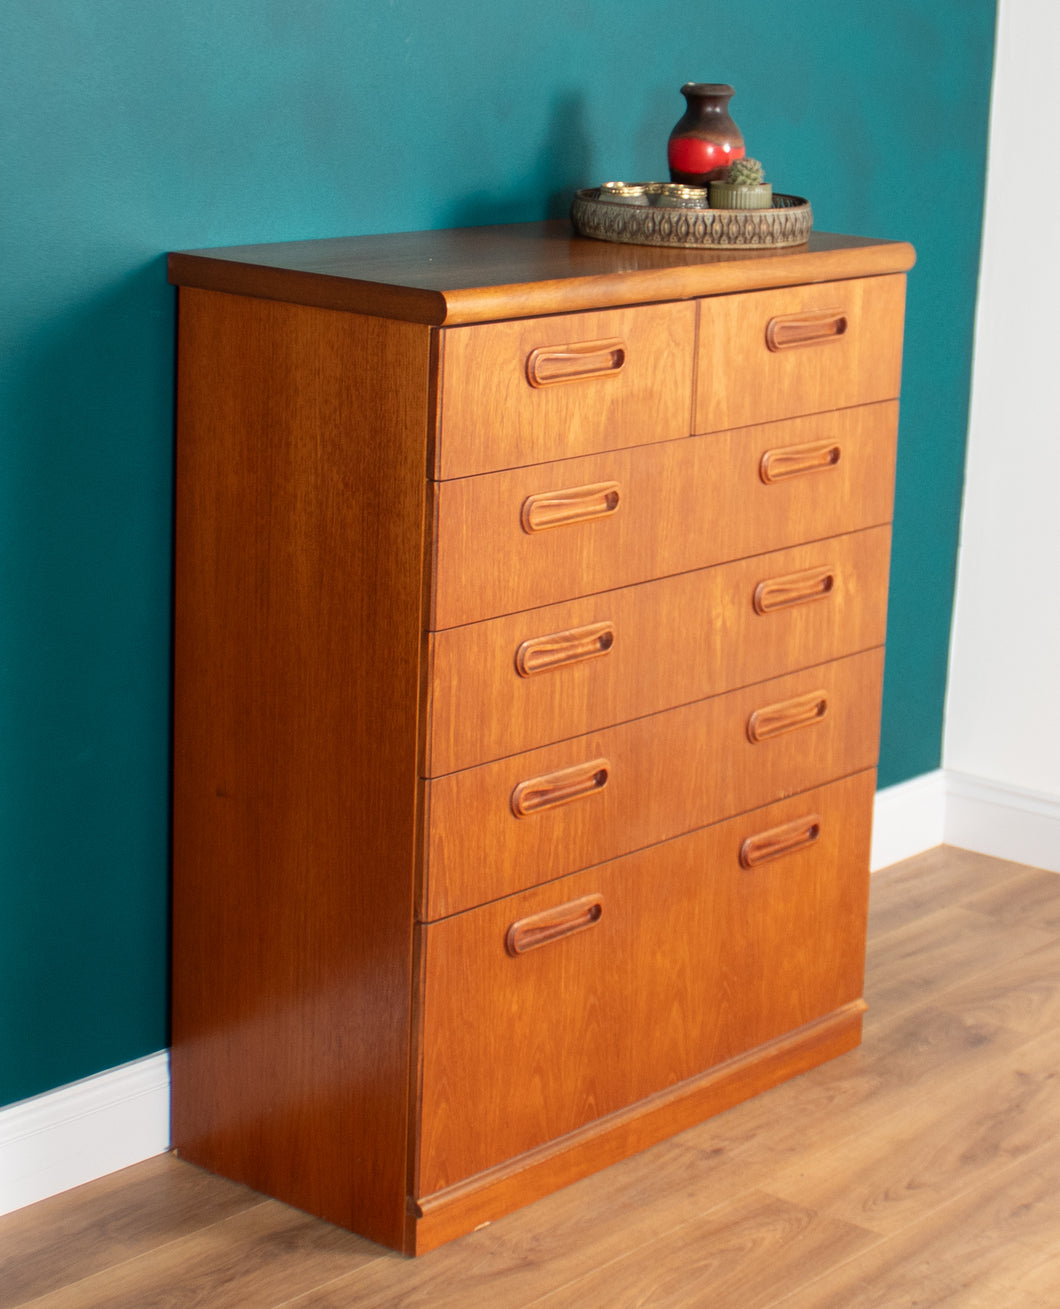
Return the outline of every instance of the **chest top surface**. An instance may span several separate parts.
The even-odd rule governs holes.
[[[169,256],[169,281],[179,285],[369,314],[434,325],[452,325],[733,293],[742,291],[907,271],[916,259],[909,243],[815,232],[805,245],[784,249],[742,250],[677,249],[609,243],[575,235],[565,219],[545,222],[279,243],[179,252]]]

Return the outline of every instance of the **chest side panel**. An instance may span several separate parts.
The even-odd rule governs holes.
[[[403,1229],[411,977],[410,919],[413,877],[430,329],[355,315],[186,289],[181,300],[177,468],[175,641],[173,1130],[181,1155],[383,1241],[399,1242]]]

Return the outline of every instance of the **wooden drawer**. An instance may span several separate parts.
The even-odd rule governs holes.
[[[552,1140],[847,1005],[861,995],[871,812],[875,774],[870,770],[734,819],[418,930],[423,982],[421,1143],[416,1194],[422,1197]]]
[[[903,274],[827,283],[701,300],[697,354],[697,395],[693,431],[707,432],[894,398],[899,395],[905,286]]]
[[[882,644],[885,637],[890,528],[883,526],[836,538],[433,634],[430,640],[430,691],[424,773],[436,776],[642,716]]]
[[[433,485],[436,571],[429,623],[441,629],[890,522],[898,406],[892,402],[869,406]]]
[[[444,329],[440,334],[435,477],[450,478],[686,436],[690,430],[696,308],[690,301]]]
[[[425,783],[427,817],[424,919],[440,918],[739,813],[781,796],[873,766],[876,762],[883,650],[877,649],[448,776]]]

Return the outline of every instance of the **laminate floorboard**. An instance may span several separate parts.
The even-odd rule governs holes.
[[[415,1261],[408,1259],[165,1155],[0,1219],[0,1309],[180,1306],[323,1309],[330,1307],[614,1309],[708,1306],[712,1309],[863,1309],[943,1305],[971,1309],[1058,1309],[1060,1290],[1060,876],[942,846],[873,876],[864,1042],[857,1050]]]

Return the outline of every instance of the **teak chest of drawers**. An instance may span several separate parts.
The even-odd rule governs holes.
[[[422,1252],[850,1048],[859,1041],[870,825],[875,778],[905,278],[914,256],[909,245],[821,235],[793,251],[734,254],[608,245],[548,223],[196,252],[170,257],[179,299],[174,762],[173,1139],[182,1156],[403,1251]]]

